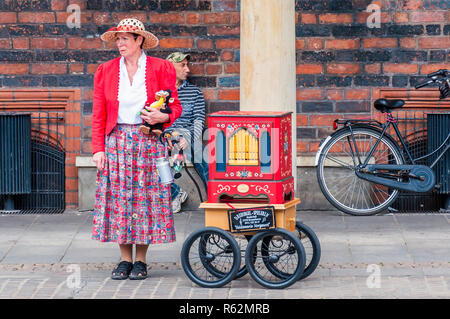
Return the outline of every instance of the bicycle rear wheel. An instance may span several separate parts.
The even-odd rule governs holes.
[[[353,137],[350,129],[344,128],[339,131],[329,140],[320,153],[317,169],[317,176],[320,189],[329,202],[338,209],[348,214],[355,215],[373,215],[387,209],[398,195],[398,190],[364,180],[359,178],[355,173],[359,160],[356,154],[355,142],[362,163],[366,160],[373,146],[379,139],[379,143],[369,159],[368,164],[403,164],[404,161],[398,146],[389,138],[384,136],[380,139],[380,132],[374,129],[363,127],[352,127]]]

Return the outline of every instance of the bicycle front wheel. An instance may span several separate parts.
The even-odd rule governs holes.
[[[352,127],[353,134],[348,128],[343,128],[332,137],[323,148],[320,154],[317,169],[317,176],[320,189],[329,202],[339,210],[352,215],[373,215],[387,209],[398,196],[398,190],[364,180],[359,178],[356,174],[357,165],[364,163],[370,154],[367,164],[395,164],[399,165],[404,163],[399,147],[389,138],[385,136],[381,137],[381,133],[374,129],[362,127]],[[379,141],[375,149],[373,146]]]

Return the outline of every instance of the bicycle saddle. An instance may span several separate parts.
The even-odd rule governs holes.
[[[386,100],[388,99],[380,98],[382,99],[377,99],[374,103],[375,108],[383,113],[388,112],[393,109],[402,108],[404,104],[404,100],[398,99]]]

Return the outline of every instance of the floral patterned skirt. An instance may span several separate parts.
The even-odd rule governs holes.
[[[92,238],[104,242],[116,242],[120,244],[146,244],[169,243],[175,241],[175,233],[170,194],[170,185],[160,185],[156,165],[156,158],[165,155],[165,146],[158,141],[155,135],[146,136],[139,132],[139,125],[118,124],[105,139],[105,146],[106,162],[104,170],[97,172],[96,189]]]

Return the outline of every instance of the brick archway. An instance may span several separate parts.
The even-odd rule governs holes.
[[[49,138],[57,138],[61,146],[65,151],[65,200],[66,208],[74,208],[78,207],[78,171],[75,164],[77,156],[81,155],[81,89],[40,89],[18,88],[0,89],[0,112],[24,112],[31,113],[33,118],[40,117],[40,114],[50,114],[58,121],[58,125],[54,126],[50,125],[50,129],[43,134],[49,134]],[[40,122],[36,125],[40,126]]]

